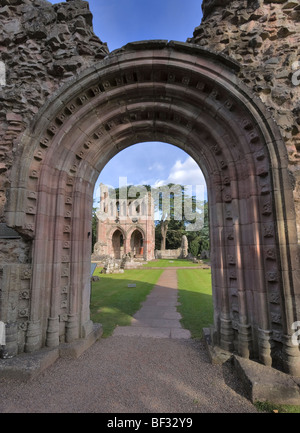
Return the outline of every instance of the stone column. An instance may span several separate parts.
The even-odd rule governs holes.
[[[53,199],[53,206],[55,206],[58,212],[53,222],[54,242],[54,251],[53,256],[54,260],[50,284],[51,295],[50,302],[50,309],[47,327],[46,346],[51,348],[60,346],[60,321],[59,317],[61,312],[60,309],[62,285],[62,276],[63,272],[62,267],[62,258],[63,254],[65,214],[64,215],[65,195],[65,187],[57,188],[57,195]],[[63,186],[64,184],[61,174],[60,176]]]

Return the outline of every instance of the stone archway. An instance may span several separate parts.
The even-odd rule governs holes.
[[[135,229],[132,233],[130,237],[131,254],[132,254],[134,258],[139,258],[143,257],[144,254],[143,249],[143,242],[144,238],[142,233],[139,229]]]
[[[284,145],[275,123],[263,105],[236,77],[239,66],[228,58],[188,44],[162,41],[129,44],[106,58],[63,87],[41,111],[23,138],[24,149],[12,177],[7,216],[8,224],[33,241],[31,287],[28,301],[29,309],[28,326],[19,326],[26,352],[32,352],[44,347],[58,347],[61,342],[71,342],[88,337],[93,327],[89,314],[90,270],[90,212],[94,185],[102,168],[116,153],[133,144],[152,140],[168,142],[180,147],[190,154],[200,166],[205,176],[209,195],[212,254],[212,274],[214,305],[214,323],[212,338],[215,344],[229,351],[235,350],[243,357],[256,359],[292,374],[300,374],[299,348],[291,343],[292,324],[299,319],[299,285],[296,280],[294,260],[297,248],[295,213]],[[22,317],[15,320],[22,324]]]
[[[122,233],[118,228],[117,230],[115,230],[112,236],[112,250],[115,259],[121,259],[123,255],[124,249],[124,237]]]

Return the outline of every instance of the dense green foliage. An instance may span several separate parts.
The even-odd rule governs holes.
[[[92,214],[92,253],[94,250],[94,246],[97,241],[97,231],[98,219],[96,214],[97,208],[93,207]]]
[[[176,221],[172,219],[168,222],[168,226],[166,238],[166,249],[176,249],[181,247],[182,237],[185,233],[184,221]],[[155,228],[155,249],[160,251],[161,247],[162,236],[161,231],[162,221],[156,221]]]
[[[203,207],[204,211],[204,222],[203,226],[200,230],[196,231],[189,231],[188,228],[187,222],[183,220],[181,221],[177,221],[171,218],[168,223],[168,228],[166,236],[166,249],[176,249],[181,246],[182,236],[186,235],[188,240],[189,246],[189,252],[195,257],[200,256],[203,251],[209,251],[210,249],[209,217],[208,210],[208,204],[209,203],[205,202]],[[161,233],[161,229],[162,221],[156,221],[155,234],[155,249],[160,250],[162,237]]]

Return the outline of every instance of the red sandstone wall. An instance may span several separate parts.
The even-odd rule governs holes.
[[[19,151],[19,138],[46,100],[60,87],[83,69],[102,59],[108,52],[107,46],[94,34],[92,26],[92,15],[90,11],[88,2],[80,0],[74,0],[53,5],[45,0],[2,0],[0,6],[0,61],[4,62],[6,69],[6,86],[0,86],[0,222],[5,222],[3,213],[6,200],[6,191],[10,184],[10,170],[13,163],[15,154]]]

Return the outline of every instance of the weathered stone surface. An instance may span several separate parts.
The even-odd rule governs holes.
[[[280,126],[282,135],[286,143],[290,169],[295,179],[295,185],[294,196],[298,218],[298,238],[300,243],[300,132],[299,121],[300,99],[299,61],[300,49],[300,11],[299,2],[293,1],[250,0],[232,1],[204,0],[202,5],[204,18],[200,26],[196,27],[192,38],[187,41],[228,55],[239,62],[242,66],[239,76],[261,99],[266,105]],[[281,118],[285,118],[284,123]]]
[[[298,378],[293,378],[279,371],[274,369],[234,355],[233,359],[237,375],[244,385],[247,396],[253,403],[258,402],[271,402],[275,404],[281,404],[300,405],[300,393],[299,389],[300,381]]]
[[[125,264],[133,259],[142,260],[150,260],[154,259],[155,242],[154,235],[154,208],[151,199],[151,194],[143,192],[144,195],[133,201],[126,190],[125,196],[120,200],[110,193],[107,186],[100,184],[100,207],[97,212],[98,222],[97,231],[98,237],[94,252],[92,259],[97,261],[97,257],[103,256],[107,259],[112,258],[118,260],[124,260]]]
[[[32,380],[39,376],[42,372],[53,364],[59,357],[67,359],[75,359],[79,357],[102,336],[103,332],[102,326],[98,324],[99,325],[94,325],[93,330],[85,340],[79,340],[68,344],[66,343],[57,348],[48,349],[46,348],[31,354],[24,354],[21,356],[6,360],[0,360],[0,374],[1,378],[18,380],[25,382]]]
[[[0,11],[0,54],[1,66],[5,65],[5,81],[1,76],[0,95],[0,222],[5,223],[4,210],[7,203],[7,193],[12,184],[11,171],[16,157],[23,151],[20,143],[22,135],[32,122],[34,117],[50,96],[66,82],[107,55],[108,51],[107,45],[94,34],[92,26],[92,16],[87,2],[79,0],[52,5],[47,0],[1,0]],[[32,275],[32,241],[27,238],[31,230],[30,224],[17,239],[10,238],[0,239],[0,314],[1,320],[11,324],[7,341],[7,350],[14,355],[24,351],[26,346],[26,332],[35,339],[36,325],[28,326],[28,320],[30,313],[30,283]],[[37,197],[34,191],[28,194],[29,203],[25,211],[34,218],[36,211]],[[25,198],[11,192],[11,199],[25,208]],[[49,340],[52,344],[53,327],[49,326]],[[66,265],[61,275],[68,275],[69,271]],[[43,155],[37,152],[35,159],[40,161]],[[32,178],[39,175],[35,171]],[[64,294],[61,303],[65,303]],[[40,275],[48,271],[44,270]]]
[[[6,86],[0,88],[0,194],[3,198],[0,202],[0,221],[3,221],[3,213],[5,202],[5,192],[10,183],[9,177],[14,155],[17,150],[19,138],[39,109],[50,95],[64,83],[82,70],[103,58],[108,52],[107,46],[94,34],[92,26],[92,15],[89,9],[88,2],[79,0],[64,2],[52,5],[45,0],[2,0],[0,11],[1,26],[0,31],[0,60],[5,61],[6,71]]]
[[[210,3],[201,26],[195,30],[193,44],[163,41],[131,43],[106,57],[107,47],[92,33],[89,8],[86,2],[75,0],[51,6],[43,0],[4,2],[2,14],[5,25],[0,32],[0,53],[7,67],[7,84],[0,91],[0,200],[3,208],[8,197],[4,222],[21,234],[21,239],[3,240],[3,262],[0,269],[0,319],[8,325],[7,351],[12,355],[36,351],[43,347],[55,348],[65,343],[88,341],[94,330],[90,317],[90,213],[95,182],[106,163],[119,151],[136,142],[157,140],[172,143],[190,152],[206,171],[210,201],[212,263],[215,309],[211,339],[221,349],[274,366],[294,375],[300,375],[299,349],[291,343],[291,325],[300,318],[299,299],[299,263],[293,191],[297,194],[297,172],[299,166],[295,149],[299,126],[298,73],[295,51],[298,47],[297,8],[288,3],[241,2],[229,1],[225,9],[218,1]]]

